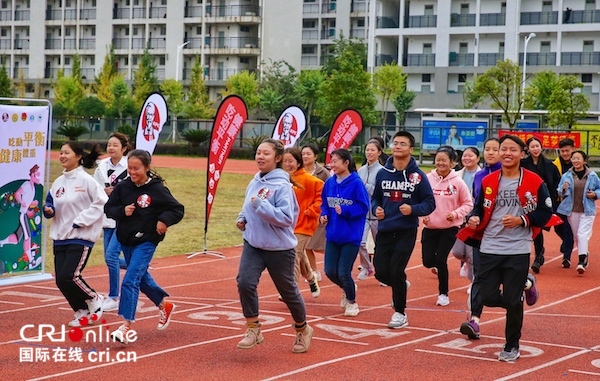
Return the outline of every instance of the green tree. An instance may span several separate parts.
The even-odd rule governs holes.
[[[26,96],[27,85],[25,80],[25,76],[23,70],[19,68],[17,74],[17,79],[15,87],[16,93],[17,98],[25,98]]]
[[[210,101],[207,89],[203,78],[204,74],[204,70],[200,63],[200,61],[197,57],[192,68],[190,82],[186,101],[184,106],[185,112],[185,116],[192,119],[213,118],[216,111],[212,106],[212,101]]]
[[[97,121],[103,116],[105,112],[105,108],[104,103],[94,96],[87,96],[79,101],[76,105],[75,110],[76,115],[88,121],[89,125],[90,135],[90,139],[92,136],[92,130],[93,124]]]
[[[590,103],[585,95],[574,90],[583,88],[583,84],[573,75],[559,76],[558,85],[552,93],[550,97],[548,108],[549,113],[548,118],[549,125],[556,127],[562,127],[571,129],[578,119],[585,117],[590,107]]]
[[[307,124],[310,126],[312,114],[319,95],[321,86],[323,83],[325,78],[323,74],[320,70],[303,70],[299,74],[295,88],[296,95],[300,105],[306,110],[307,116]]]
[[[273,61],[271,60],[270,64],[263,64],[263,68],[259,84],[260,108],[264,111],[271,117],[276,118],[284,108],[297,103],[296,94],[294,90],[297,77],[297,71],[291,65],[284,60]]]
[[[79,85],[83,88],[85,88],[83,81],[81,62],[80,56],[78,54],[74,54],[72,57],[72,64],[71,77],[75,79]]]
[[[371,75],[365,71],[362,54],[357,53],[356,44],[342,39],[336,41],[334,50],[337,54],[330,57],[324,71],[326,78],[321,87],[315,114],[319,116],[323,125],[330,125],[341,111],[348,108],[355,108],[362,116],[365,125],[377,123],[377,112],[375,108],[377,101],[373,91]]]
[[[146,99],[151,93],[159,90],[158,79],[156,75],[156,64],[147,46],[143,54],[140,58],[138,68],[134,71],[133,94],[133,98],[135,105],[140,110]]]
[[[508,60],[498,62],[496,66],[492,67],[475,79],[474,91],[483,99],[487,99],[491,100],[491,108],[503,110],[503,121],[508,124],[510,129],[514,128],[519,115],[523,103],[521,91],[521,72],[519,65],[507,59]]]
[[[12,98],[15,96],[12,82],[8,75],[7,69],[4,62],[0,68],[0,97]]]
[[[380,95],[383,104],[383,108],[381,112],[381,124],[385,124],[385,117],[388,107],[391,98],[406,88],[406,76],[402,72],[402,68],[393,62],[389,64],[386,64],[378,69],[373,76],[373,86],[376,94]]]
[[[364,70],[367,70],[367,46],[362,41],[346,39],[343,34],[340,34],[340,39],[334,40],[334,44],[329,49],[325,63],[322,69],[326,76],[330,76],[335,71],[340,71],[341,67],[341,64],[338,58],[345,54],[355,56]]]
[[[238,95],[244,100],[250,113],[256,109],[260,100],[258,93],[258,82],[255,73],[251,73],[247,71],[243,71],[230,77],[229,77],[225,84],[226,88],[221,94],[225,97],[229,95]]]
[[[269,119],[273,120],[277,118],[283,109],[284,101],[284,96],[280,92],[275,89],[267,88],[260,91],[259,96],[259,106],[262,111],[266,114]]]
[[[120,75],[113,78],[110,89],[112,95],[113,101],[109,108],[107,113],[109,116],[118,117],[121,119],[125,116],[129,115],[131,116],[135,115],[135,111],[131,114],[126,110],[132,111],[131,109],[135,110],[135,106],[134,101],[131,99],[129,89],[124,79]]]
[[[111,44],[108,48],[101,71],[95,78],[95,83],[93,89],[100,100],[104,103],[106,107],[110,107],[112,104],[114,99],[111,90],[113,79],[119,74],[116,65],[116,60],[113,47]]]
[[[474,88],[476,83],[467,81],[464,85],[464,90],[462,94],[463,96],[463,109],[476,109],[483,100],[482,95],[476,92]]]
[[[86,95],[84,90],[77,81],[76,79],[70,76],[59,75],[57,80],[53,87],[55,104],[58,104],[64,108],[65,116],[70,117],[74,117],[77,105]]]
[[[531,82],[527,89],[525,99],[525,107],[537,110],[547,110],[550,103],[550,99],[553,92],[559,85],[559,78],[557,74],[550,70],[537,73]]]
[[[164,96],[166,100],[168,108],[172,115],[181,116],[183,112],[184,107],[183,96],[183,86],[181,82],[173,79],[166,79],[160,86],[160,91]]]
[[[400,125],[404,125],[406,118],[406,112],[412,108],[414,100],[416,97],[416,93],[410,90],[405,89],[396,93],[395,97],[393,98],[392,102],[397,111],[396,117]]]

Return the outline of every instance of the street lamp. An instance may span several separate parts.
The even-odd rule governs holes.
[[[186,41],[186,42],[178,46],[177,45],[176,63],[176,67],[175,80],[178,81],[179,73],[179,61],[182,49],[190,42],[188,41]]]
[[[532,32],[525,39],[524,47],[523,66],[523,71],[522,76],[523,74],[522,83],[522,92],[521,90],[522,101],[524,100],[525,92],[526,70],[526,69],[527,48],[529,40],[537,36],[536,35],[536,34]],[[521,119],[524,119],[524,115],[522,113],[521,115]]]

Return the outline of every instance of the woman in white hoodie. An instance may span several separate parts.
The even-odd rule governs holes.
[[[464,217],[473,209],[473,200],[470,191],[465,183],[452,168],[453,168],[457,159],[457,152],[451,146],[443,146],[437,149],[435,157],[435,169],[427,175],[433,191],[436,207],[434,211],[423,219],[425,227],[422,233],[422,253],[423,265],[427,268],[432,268],[438,277],[439,285],[439,294],[436,305],[447,306],[450,302],[448,295],[449,288],[447,258],[455,241],[459,226],[463,225]]]

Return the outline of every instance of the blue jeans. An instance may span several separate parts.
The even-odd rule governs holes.
[[[104,254],[105,262],[108,268],[109,282],[109,298],[118,298],[119,294],[120,270],[121,268],[126,269],[126,264],[125,259],[120,257],[121,250],[121,246],[117,238],[115,228],[104,228]]]
[[[359,245],[347,244],[339,244],[328,241],[327,240],[326,245],[324,266],[327,277],[334,283],[343,289],[349,302],[353,303],[356,298],[355,284],[351,274],[352,268],[358,254]]]
[[[170,295],[159,287],[148,272],[148,267],[151,260],[156,249],[156,245],[151,242],[145,242],[135,246],[121,246],[127,263],[127,270],[122,282],[121,295],[118,312],[125,320],[134,321],[140,291],[143,292],[157,307],[165,297]]]

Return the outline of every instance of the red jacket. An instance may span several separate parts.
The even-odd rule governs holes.
[[[524,226],[531,226],[532,234],[534,239],[552,218],[552,202],[547,187],[541,178],[535,173],[525,169],[520,168],[521,173],[517,188],[517,193],[524,213],[521,217],[524,222]],[[466,243],[479,248],[484,230],[489,222],[494,209],[502,171],[500,170],[487,175],[482,181],[481,191],[478,196],[474,209],[467,217],[467,221],[472,216],[479,216],[481,221],[477,228],[473,229],[467,226],[457,233],[457,238]]]

